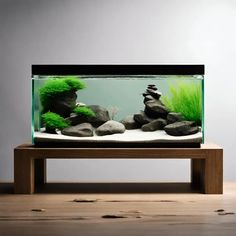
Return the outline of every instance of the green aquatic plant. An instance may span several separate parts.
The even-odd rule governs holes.
[[[69,85],[71,88],[72,89],[76,91],[79,90],[84,89],[86,87],[84,82],[80,79],[76,78],[78,77],[72,76],[68,76],[64,78],[65,83]]]
[[[63,129],[69,127],[69,121],[65,120],[64,118],[57,114],[52,112],[48,112],[42,115],[42,120],[46,128],[46,132],[51,133],[56,133],[55,130],[56,129],[62,130]]]
[[[170,96],[162,96],[161,100],[168,109],[173,112],[180,112],[184,118],[185,119],[191,121],[195,121],[197,125],[201,125],[202,117],[202,90],[201,85],[200,83],[188,82],[186,82],[182,81],[175,84],[170,84],[169,86]]]
[[[51,78],[47,80],[43,86],[39,89],[39,93],[41,102],[44,109],[43,110],[45,111],[50,110],[51,105],[54,101],[56,99],[59,97],[71,92],[75,92],[78,90],[84,89],[85,87],[85,83],[81,80],[78,78],[74,76],[66,76],[62,78]]]
[[[91,117],[95,116],[95,114],[89,107],[83,106],[79,106],[75,108],[74,108],[73,112],[79,115],[86,117]]]

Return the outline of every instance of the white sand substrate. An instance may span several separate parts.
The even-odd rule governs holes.
[[[126,142],[124,143],[133,142],[141,142],[162,143],[166,142],[170,143],[189,142],[201,142],[202,138],[202,132],[198,132],[198,133],[192,135],[182,136],[172,136],[167,134],[164,130],[160,130],[152,132],[144,132],[140,129],[136,129],[132,130],[126,130],[124,133],[120,134],[115,134],[102,136],[98,136],[95,134],[91,137],[76,137],[64,135],[62,135],[59,131],[58,134],[51,134],[43,132],[34,132],[34,138],[35,142]]]

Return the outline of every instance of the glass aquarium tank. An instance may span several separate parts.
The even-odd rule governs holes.
[[[36,145],[46,145],[62,147],[66,146],[117,147],[199,147],[204,141],[204,65],[199,65],[32,65],[32,143]]]

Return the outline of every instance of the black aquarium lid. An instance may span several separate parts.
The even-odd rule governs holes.
[[[32,75],[204,75],[204,65],[108,65],[98,65],[32,65]]]

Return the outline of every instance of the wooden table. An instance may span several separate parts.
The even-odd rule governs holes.
[[[199,188],[205,194],[223,194],[223,149],[215,144],[204,144],[199,148],[48,148],[36,147],[29,144],[24,144],[14,148],[14,185],[15,193],[20,194],[31,194],[35,192],[35,188],[39,185],[46,184],[46,159],[90,159],[88,158],[96,159],[134,159],[191,159],[191,183],[193,188]]]

